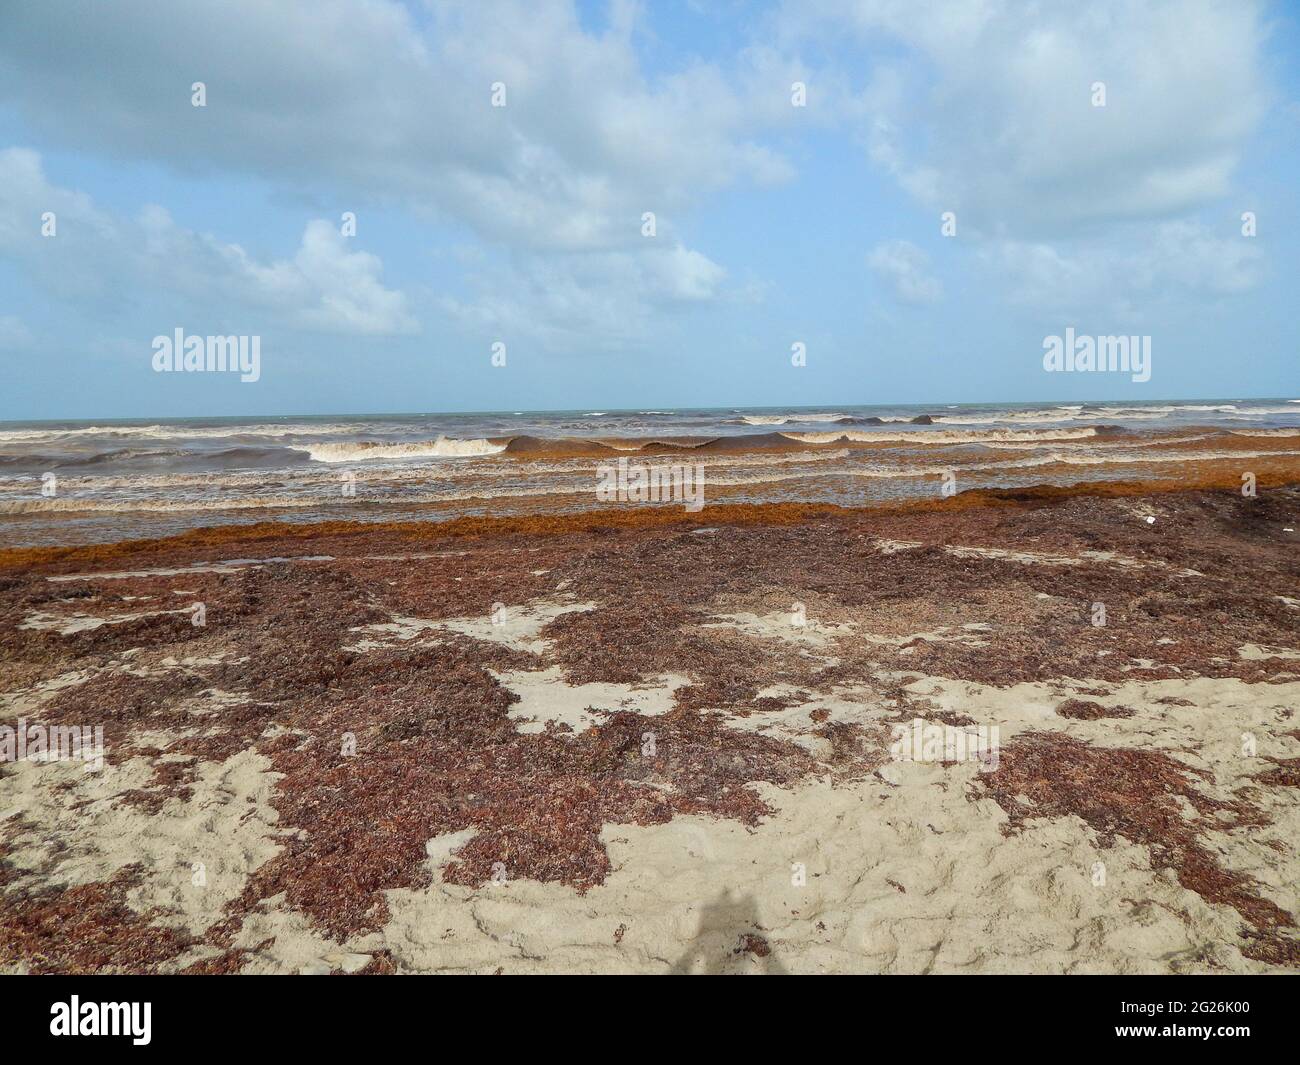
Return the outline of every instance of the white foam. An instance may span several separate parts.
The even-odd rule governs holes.
[[[758,415],[743,415],[741,419],[744,423],[753,426],[783,425],[793,423],[835,422],[851,416],[841,413],[812,413],[808,414]]]
[[[505,450],[506,444],[483,439],[458,439],[441,436],[435,440],[395,443],[365,442],[347,443],[323,443],[294,446],[293,450],[306,451],[315,462],[346,462],[429,457],[478,457],[498,454]]]
[[[926,430],[903,433],[886,431],[852,430],[825,432],[786,432],[779,434],[787,438],[805,443],[822,444],[842,442],[896,442],[941,444],[1072,439],[1080,439],[1095,436],[1097,429],[1090,427],[1053,430],[1015,429],[976,431]]]
[[[975,416],[959,414],[934,417],[936,423],[959,425],[984,425],[1095,420],[1149,420],[1162,418],[1181,412],[1229,414],[1244,416],[1276,412],[1269,410],[1240,411],[1235,404],[1171,404],[1156,406],[1132,406],[1116,405],[1086,409],[1081,405],[1063,405],[1050,409],[1001,412],[995,414]]]
[[[152,439],[222,439],[243,436],[275,437],[313,435],[339,435],[352,434],[365,431],[366,425],[357,423],[276,425],[263,423],[200,428],[177,425],[116,426],[110,425],[81,427],[66,429],[17,429],[0,431],[0,443],[15,442],[52,442],[89,436]]]

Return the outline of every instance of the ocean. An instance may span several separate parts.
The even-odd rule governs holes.
[[[0,423],[0,542],[7,546],[109,542],[235,522],[438,519],[466,515],[557,512],[595,507],[598,469],[621,458],[651,465],[689,463],[703,468],[706,502],[807,501],[857,505],[935,495],[946,474],[961,489],[1108,480],[1182,478],[1213,463],[1292,462],[1300,452],[1300,399],[1224,400],[1132,403],[1018,404],[464,413]]]

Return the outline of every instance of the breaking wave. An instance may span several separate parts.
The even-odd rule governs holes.
[[[459,439],[440,437],[435,440],[393,443],[375,442],[326,443],[293,445],[293,450],[306,451],[314,461],[335,463],[392,459],[475,457],[495,455],[505,451],[508,443],[482,439]]]
[[[852,421],[852,416],[841,413],[810,413],[806,414],[758,415],[742,415],[738,423],[754,426],[762,426],[783,425],[793,423],[806,423]]]

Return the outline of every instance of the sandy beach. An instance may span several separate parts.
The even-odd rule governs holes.
[[[756,0],[747,4],[614,0],[0,0],[0,977],[8,976],[6,1049],[129,1047],[348,1056],[375,1052],[377,1033],[474,995],[475,982],[254,980],[259,976],[864,976],[874,1016],[962,1052],[991,1031],[1013,1047],[1234,1044],[1248,1057],[1294,1057],[1294,1010],[1281,977],[1300,974],[1300,209],[1300,7],[1284,0]],[[959,1021],[929,1023],[910,976],[955,976]],[[604,1008],[591,1032],[626,1037],[628,1011]],[[555,1027],[545,994],[521,1014]]]
[[[0,725],[103,726],[103,761],[25,759],[0,765],[0,970],[20,973],[817,972],[1281,972],[1300,968],[1300,802],[1300,562],[1300,490],[1280,466],[1251,499],[1232,487],[1126,485],[986,491],[872,509],[796,504],[610,508],[573,514],[401,523],[224,526],[163,540],[0,551]]]

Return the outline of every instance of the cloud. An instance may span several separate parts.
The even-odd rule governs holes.
[[[1113,316],[1126,322],[1140,322],[1191,297],[1199,302],[1232,297],[1257,286],[1265,261],[1255,241],[1238,235],[1224,236],[1196,221],[1176,221],[1143,228],[1143,239],[1116,244],[1077,243],[1065,249],[1053,244],[1012,241],[993,242],[980,253],[982,261],[1006,277],[1014,303],[1076,316],[1089,311]]]
[[[878,244],[868,256],[868,264],[879,279],[888,285],[896,298],[905,303],[918,304],[935,302],[942,297],[942,284],[928,273],[929,258],[923,250],[906,240],[894,240]]]
[[[428,217],[450,219],[506,246],[536,250],[606,250],[635,244],[642,211],[676,212],[737,181],[780,182],[792,175],[791,165],[757,138],[772,122],[793,121],[787,87],[765,77],[778,61],[762,53],[737,72],[699,61],[651,77],[643,70],[631,38],[638,25],[631,5],[618,6],[605,33],[586,32],[572,3],[497,2],[488,4],[429,3],[419,19],[393,0],[318,0],[310,4],[266,3],[261,0],[118,0],[71,0],[56,5],[8,5],[0,21],[0,96],[49,137],[83,151],[160,162],[184,173],[237,172],[257,175],[281,186],[373,203],[399,203]],[[191,107],[189,86],[197,80],[206,84],[207,107]],[[491,86],[505,85],[505,107],[492,107]]]
[[[26,149],[12,148],[0,150],[0,250],[21,260],[26,273],[45,288],[61,296],[74,296],[84,299],[102,298],[120,279],[115,273],[103,271],[105,266],[114,266],[123,258],[110,250],[123,242],[123,232],[112,217],[96,208],[88,195],[52,185],[47,181],[39,153]],[[50,235],[43,235],[48,218]]]
[[[1043,4],[1028,0],[981,0],[957,6],[937,0],[809,0],[785,5],[776,16],[777,37],[787,49],[815,40],[831,50],[831,63],[851,65],[870,55],[870,75],[843,117],[857,126],[868,157],[938,223],[940,212],[955,212],[959,237],[952,250],[973,248],[983,274],[1013,303],[1043,310],[1142,318],[1188,300],[1223,299],[1249,291],[1264,277],[1264,256],[1231,225],[1222,224],[1222,201],[1233,193],[1233,175],[1266,106],[1263,18],[1258,4],[1189,0],[1144,4],[1113,0],[1084,4]],[[917,250],[890,245],[874,251],[871,264],[903,300],[934,298]],[[1094,84],[1104,84],[1105,106],[1094,106]]]
[[[224,317],[265,313],[287,326],[318,332],[369,335],[407,334],[419,329],[404,293],[386,289],[381,282],[382,263],[376,255],[351,249],[336,227],[322,220],[308,222],[299,247],[291,258],[258,261],[238,245],[179,226],[163,207],[145,206],[137,219],[120,218],[98,209],[88,196],[50,184],[37,153],[24,149],[0,150],[0,250],[21,260],[34,280],[57,294],[114,306],[141,293],[168,292],[197,309]],[[55,213],[55,236],[41,236],[41,215],[49,210]]]
[[[616,350],[645,343],[659,318],[667,312],[720,299],[727,271],[704,255],[679,244],[657,244],[641,253],[603,252],[556,255],[516,255],[508,265],[478,273],[473,280],[477,294],[470,300],[444,299],[442,309],[464,325],[497,339],[526,338],[554,350]]]
[[[1043,240],[1086,234],[1111,223],[1166,218],[1226,195],[1238,159],[1265,106],[1260,48],[1264,33],[1257,4],[1192,0],[1155,4],[1108,0],[1085,4],[1042,4],[1024,0],[990,0],[958,6],[936,0],[818,0],[789,6],[782,20],[787,38],[850,33],[872,48],[894,42],[863,95],[871,157],[931,209],[956,211],[966,232],[1002,238]],[[1093,107],[1092,85],[1105,83],[1106,106]],[[899,41],[909,50],[898,58]]]
[[[438,301],[459,321],[499,329],[505,323],[571,346],[586,323],[601,338],[634,343],[660,316],[717,298],[726,270],[673,233],[673,223],[710,196],[740,183],[776,185],[793,177],[792,163],[763,141],[767,133],[830,113],[827,84],[806,111],[791,107],[790,83],[813,77],[801,62],[764,47],[745,48],[723,63],[694,58],[651,74],[634,41],[645,29],[636,4],[612,4],[607,26],[592,30],[569,2],[429,3],[416,9],[392,0],[315,0],[310,4],[267,4],[258,0],[121,0],[113,5],[71,0],[66,4],[9,9],[0,18],[0,102],[6,102],[47,138],[83,152],[154,162],[186,175],[255,174],[279,191],[353,210],[374,204],[467,230],[508,266],[479,281],[472,297]],[[163,214],[141,220],[170,287],[197,293],[206,286],[258,307],[279,304],[298,325],[376,334],[406,331],[412,326],[403,296],[383,290],[375,260],[344,249],[324,228],[308,231],[292,260],[258,264],[236,247],[182,231]],[[658,215],[660,238],[649,242],[640,235],[645,211]],[[88,296],[101,281],[93,269],[78,269],[81,291]],[[206,107],[191,106],[191,84],[205,84]],[[496,83],[504,86],[504,107],[492,107]]]
[[[785,182],[800,159],[826,162],[821,133],[848,131],[937,227],[939,211],[956,211],[959,237],[945,243],[944,279],[972,264],[1013,303],[1121,308],[1126,314],[1185,296],[1227,299],[1259,283],[1265,259],[1230,228],[1212,226],[1264,104],[1263,19],[1255,2],[1043,4],[1034,0],[799,0],[751,22],[749,43],[708,60],[657,37],[635,3],[612,3],[606,15],[569,2],[340,0],[270,4],[255,0],[70,0],[57,4],[0,5],[0,106],[54,148],[200,177],[254,176],[277,202],[329,202],[331,212],[377,206],[422,223],[436,220],[483,256],[454,297],[444,285],[432,304],[461,325],[487,335],[527,336],[561,350],[642,345],[660,323],[736,295],[714,249],[694,249],[685,229],[701,204],[732,188]],[[106,316],[166,293],[197,306],[257,310],[300,329],[377,336],[419,329],[407,294],[384,286],[381,262],[319,221],[306,226],[300,246],[269,257],[179,225],[159,207],[128,219],[45,181],[35,153],[1,159],[18,191],[0,185],[0,242],[40,284]],[[944,291],[917,245],[894,240],[871,251],[868,266],[900,302],[933,303]],[[59,211],[60,237],[41,246],[32,237],[35,209]],[[808,83],[808,108],[790,107],[790,82]],[[640,237],[642,212],[659,216],[659,239]],[[190,84],[206,83],[207,107],[191,107]],[[1106,82],[1107,107],[1092,107],[1092,82]],[[506,107],[492,107],[491,85],[505,85]]]

